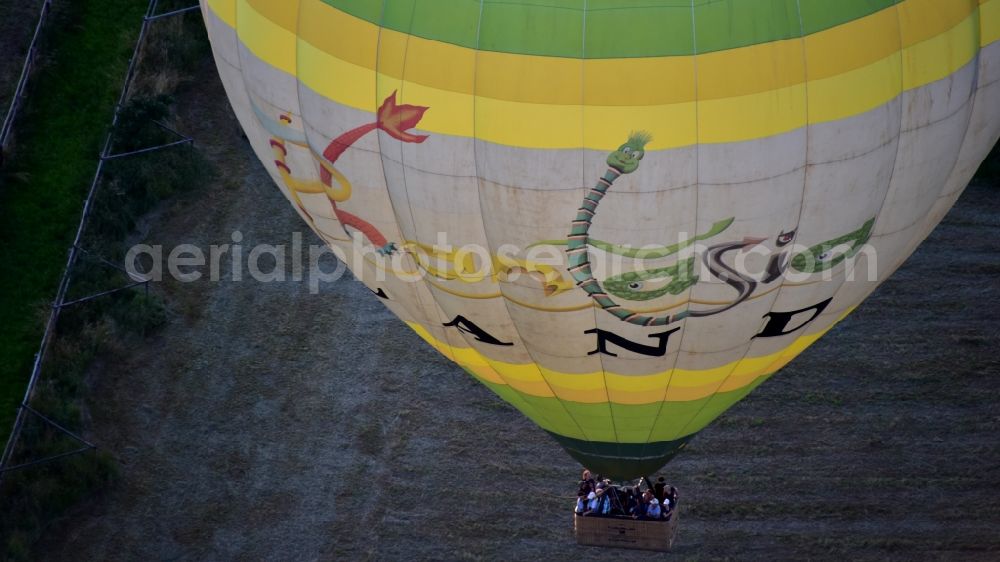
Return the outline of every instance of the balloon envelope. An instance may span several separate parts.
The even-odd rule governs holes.
[[[230,101],[255,151],[294,208],[391,310],[434,347],[546,430],[577,460],[604,475],[626,478],[654,472],[683,448],[690,438],[840,321],[897,268],[944,216],[1000,134],[1000,0],[734,0],[711,2],[585,0],[500,2],[465,0],[201,0],[215,58]]]

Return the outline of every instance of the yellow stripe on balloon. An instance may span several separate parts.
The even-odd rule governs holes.
[[[491,361],[496,371],[506,379],[508,385],[524,394],[539,397],[551,397],[556,396],[546,379],[541,375],[540,368],[536,364],[520,365],[495,361]]]
[[[257,2],[240,0],[238,12],[241,39],[263,60],[287,71],[297,52],[298,78],[307,86],[333,101],[366,111],[373,111],[378,98],[374,84],[378,81],[381,90],[401,89],[400,102],[431,106],[421,125],[425,132],[477,138],[504,145],[538,148],[584,147],[607,150],[614,149],[622,137],[639,125],[653,134],[651,149],[665,149],[694,144],[734,142],[765,137],[800,128],[807,123],[805,108],[808,93],[808,123],[821,123],[860,114],[886,103],[899,94],[899,82],[909,90],[953,73],[975,55],[975,46],[966,39],[979,20],[974,13],[944,33],[902,50],[904,60],[920,62],[908,66],[905,82],[893,80],[900,68],[898,52],[853,71],[801,84],[743,96],[701,101],[697,106],[693,102],[651,106],[595,106],[538,104],[501,100],[429,87],[394,77],[393,62],[386,63],[390,73],[376,77],[368,68],[333,57],[299,37],[297,49],[289,47],[293,35],[253,9]],[[313,12],[345,15],[308,0],[302,4],[303,25],[317,26]],[[354,50],[355,61],[375,60],[375,52],[365,53],[366,48],[379,42],[368,40]],[[937,18],[913,19],[915,26],[929,27]],[[403,38],[388,39],[395,33],[383,30],[382,41],[399,41]],[[911,11],[930,10],[924,2],[915,4]],[[420,59],[407,60],[407,74]],[[911,39],[924,36],[918,33],[909,33]],[[464,65],[449,65],[453,71]],[[955,7],[945,12],[957,13]],[[408,37],[411,44],[418,38]]]
[[[936,29],[942,30],[954,28],[975,13],[979,7],[977,0],[907,0],[896,5],[899,22],[899,28],[903,45],[909,47],[927,40],[938,35],[940,33],[928,33],[927,30]]]
[[[476,366],[462,365],[467,369],[483,380],[495,384],[506,385],[506,383],[493,369],[486,366]]]
[[[832,77],[865,67],[898,53],[905,44],[901,45],[901,35],[899,31],[899,18],[896,8],[893,7],[849,23],[831,28],[825,31],[807,36],[804,41],[805,54],[807,61],[807,74],[810,81]],[[927,37],[938,35],[948,27],[924,29]]]
[[[543,392],[539,394],[533,394],[530,389],[523,390],[517,385],[508,385],[508,381],[490,366],[486,362],[478,353],[472,352],[475,358],[466,353],[457,354],[463,360],[458,360],[448,345],[440,342],[431,336],[428,331],[418,324],[408,322],[412,329],[423,339],[438,351],[464,368],[471,374],[480,381],[500,386],[509,386],[524,395],[546,398],[554,397],[551,392]],[[549,416],[553,414],[523,401],[511,401],[515,406],[542,428],[566,435],[570,435],[580,438],[587,438],[586,434],[580,432],[573,422],[567,423],[565,418],[557,415],[555,423]]]
[[[700,101],[697,108],[698,143],[722,143],[740,141],[772,136],[799,128],[806,124],[806,84],[801,84],[790,87],[734,98]],[[654,146],[657,132],[650,130],[654,137]],[[612,146],[602,148],[614,150]]]
[[[372,70],[378,61],[380,74],[403,79],[404,55],[407,81],[455,93],[472,94],[475,74],[490,76],[474,85],[477,96],[532,103],[579,105],[657,105],[690,101],[695,98],[693,57],[652,57],[648,58],[579,60],[476,51],[383,29],[312,0],[304,4],[299,38],[334,57]],[[917,45],[959,25],[974,25],[975,4],[968,1],[910,0],[895,8],[884,10],[867,17],[808,36],[805,41],[810,79],[833,76],[866,66],[897,51],[901,39],[904,47]],[[700,55],[697,59],[700,74],[696,97],[703,100],[739,96],[790,86],[802,81],[802,41],[795,39]],[[258,0],[241,0],[277,27],[294,36],[294,6]],[[996,27],[997,0],[982,3],[983,21]],[[577,88],[552,88],[553,84],[576,82],[583,74],[585,101]],[[398,57],[375,57],[374,48],[378,44],[380,53],[400,52]],[[766,73],[753,62],[767,60]],[[937,45],[926,45],[927,52],[940,53]]]
[[[461,366],[474,372],[486,380],[496,384],[508,385],[530,396],[543,397],[554,397],[553,392],[543,387],[544,381],[539,375],[539,369],[534,364],[518,365],[489,360],[471,348],[457,348],[435,338],[420,324],[413,322],[407,322],[408,326],[435,349],[443,355]]]
[[[901,72],[900,53],[897,52],[872,64],[838,76],[815,80],[808,82],[808,122],[813,123],[822,123],[846,118],[869,111],[897,97],[901,92],[902,79]]]
[[[410,327],[434,348],[463,367],[478,372],[484,365],[492,368],[493,374],[486,372],[481,377],[496,384],[506,384],[526,395],[538,397],[557,397],[562,400],[593,404],[608,402],[626,405],[637,405],[655,403],[664,399],[669,402],[690,401],[706,398],[716,393],[738,390],[753,384],[761,377],[775,372],[817,340],[833,326],[817,333],[801,336],[786,348],[764,356],[749,357],[710,369],[700,370],[675,369],[648,375],[625,375],[608,372],[564,373],[533,364],[514,364],[488,360],[472,348],[457,348],[434,338],[420,323],[406,322]],[[661,394],[666,387],[666,395]],[[849,310],[838,321],[847,315]]]
[[[905,68],[903,85],[904,89],[909,90],[940,80],[964,65],[976,55],[980,45],[973,41],[979,34],[979,17],[970,16],[959,23],[947,33],[924,41],[904,50],[903,63]]]
[[[373,113],[377,108],[376,104],[375,79],[370,70],[335,59],[305,42],[299,40],[298,53],[299,71],[297,75],[298,79],[320,94],[341,104]],[[444,134],[455,134],[442,131],[434,131]]]
[[[695,57],[686,56],[613,59],[572,59],[474,50],[385,29],[335,9],[318,0],[304,0],[301,20],[296,23],[294,7],[265,0],[244,0],[265,18],[333,57],[360,66],[392,76],[439,89],[477,95],[510,101],[562,105],[659,105],[705,99],[741,96],[790,86],[803,82],[802,41],[798,38],[697,55],[697,65],[702,71],[696,95],[694,83]],[[828,77],[862,67],[896,52],[901,44],[906,48],[938,35],[960,23],[977,9],[971,1],[910,0],[899,5],[806,37],[810,78]],[[380,53],[404,52],[407,63],[403,77],[403,57],[385,59],[373,56],[378,43]],[[577,83],[583,75],[586,101],[582,101],[580,88],[558,88],[553,85]],[[491,79],[476,81],[477,74]],[[904,24],[901,32],[897,20]]]
[[[610,396],[611,388],[605,384],[606,373],[598,372],[594,373],[572,374],[559,372],[547,368],[543,368],[555,394],[562,400],[584,403],[603,403],[612,401]]]
[[[766,356],[746,357],[739,361],[730,375],[715,392],[727,392],[742,389],[754,384],[760,379],[778,371],[833,328],[838,323],[854,311],[856,307],[851,307],[846,310],[833,322],[821,331],[799,337],[792,345],[784,349]],[[770,364],[765,364],[765,360],[770,360]]]
[[[1000,0],[980,0],[980,23],[981,27],[980,32],[980,42],[981,46],[986,46],[1000,40]]]
[[[276,24],[253,7],[245,0],[235,0],[234,12],[240,41],[245,45],[257,56],[272,66],[294,76],[296,72],[296,47],[298,39],[294,33]],[[288,4],[298,4],[296,0]],[[293,5],[289,9],[296,9]]]
[[[205,0],[210,9],[225,23],[232,28],[236,28],[236,0]]]

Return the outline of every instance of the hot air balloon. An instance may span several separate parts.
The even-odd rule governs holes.
[[[357,277],[418,335],[540,426],[585,467],[621,480],[654,472],[682,450],[694,435],[822,336],[896,270],[948,211],[1000,134],[1000,0],[722,0],[711,2],[584,0],[498,2],[479,0],[202,0],[202,9],[226,93],[255,152],[302,219],[343,256]]]

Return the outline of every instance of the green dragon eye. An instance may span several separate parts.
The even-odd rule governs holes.
[[[628,284],[628,288],[634,290],[638,290],[642,288],[642,283],[638,282],[633,282]]]

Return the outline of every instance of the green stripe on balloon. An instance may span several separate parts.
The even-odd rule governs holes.
[[[681,451],[694,435],[676,440],[642,444],[625,444],[587,441],[569,438],[549,432],[552,437],[575,459],[594,474],[620,481],[646,476],[655,473]]]
[[[699,431],[762,383],[767,377],[761,377],[748,386],[732,391],[720,392],[705,398],[687,401],[652,402],[647,404],[585,403],[528,395],[508,386],[493,383],[478,377],[472,371],[466,371],[545,430],[563,437],[601,442],[617,442],[640,445],[651,439],[681,440]]]
[[[367,0],[322,0],[327,4],[356,17],[398,32],[469,48],[516,54],[598,59],[688,55],[718,51],[798,37],[831,28],[872,14],[897,4],[899,0],[695,0],[693,26],[691,0],[631,0],[625,8],[620,0],[555,0],[487,1],[473,0],[388,0],[384,3]]]

